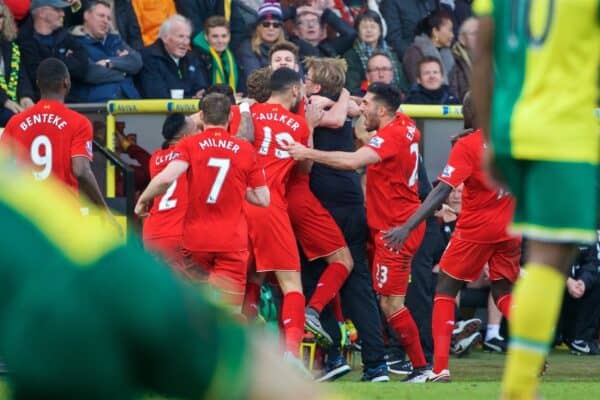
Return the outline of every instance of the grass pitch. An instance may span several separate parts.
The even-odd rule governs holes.
[[[360,379],[361,374],[358,368],[337,382],[327,384],[330,389],[342,399],[355,400],[361,399],[386,400],[451,400],[460,399],[498,399],[500,382],[505,359],[504,355],[488,353],[480,350],[476,350],[464,358],[451,358],[450,367],[452,378],[452,383],[402,384],[400,376],[391,374],[391,383],[363,383],[355,381]],[[575,356],[564,350],[555,350],[549,358],[549,369],[542,379],[541,392],[545,400],[566,399],[600,399],[600,356]]]

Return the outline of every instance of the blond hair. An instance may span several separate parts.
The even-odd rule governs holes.
[[[3,1],[0,1],[0,11],[4,16],[4,20],[2,28],[0,35],[4,40],[8,41],[12,41],[16,39],[17,35],[17,29],[13,14],[12,13],[9,8],[5,5]]]
[[[256,54],[260,56],[261,54],[260,50],[260,46],[263,42],[259,34],[259,29],[265,29],[259,23],[255,29],[252,36],[251,41],[251,45],[252,51]],[[283,26],[280,29],[280,34],[276,41],[272,44],[277,44],[286,41],[285,38]]]
[[[321,86],[321,94],[323,95],[334,96],[339,94],[344,87],[346,78],[347,64],[344,59],[336,58],[306,57],[304,63],[306,71],[312,70],[311,80],[316,84]]]

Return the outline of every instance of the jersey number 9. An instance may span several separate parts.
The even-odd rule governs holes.
[[[43,167],[40,171],[33,171],[33,175],[36,180],[44,180],[48,178],[52,171],[52,145],[49,138],[43,134],[35,138],[31,144],[30,153],[31,160],[33,164],[39,167]]]

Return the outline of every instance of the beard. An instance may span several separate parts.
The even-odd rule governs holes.
[[[293,104],[291,105],[290,110],[291,112],[296,114],[298,112],[301,102],[304,101],[304,97],[302,96],[297,96]]]
[[[365,129],[370,132],[370,131],[374,131],[378,129],[379,125],[379,121],[376,117],[375,115],[364,114],[365,118]]]

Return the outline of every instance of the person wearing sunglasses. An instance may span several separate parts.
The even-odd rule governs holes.
[[[245,83],[248,76],[255,70],[269,65],[269,51],[274,44],[285,41],[285,37],[283,27],[283,18],[281,6],[277,0],[265,0],[263,4],[258,10],[258,19],[253,33],[251,38],[243,42],[238,49],[236,58],[240,69],[240,81]]]

